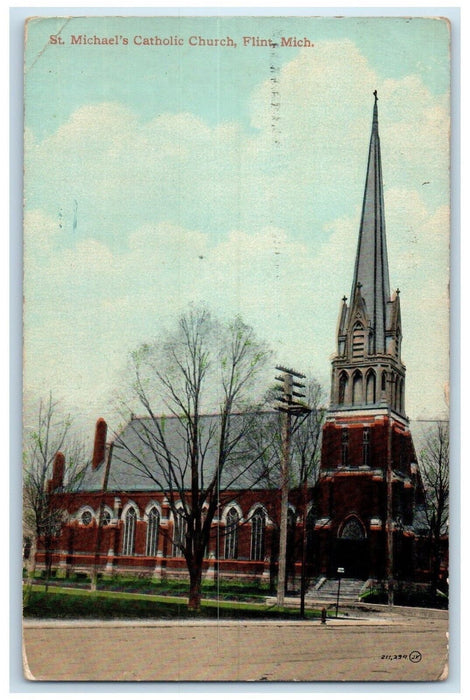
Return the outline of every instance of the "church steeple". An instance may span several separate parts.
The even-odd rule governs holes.
[[[414,504],[424,498],[408,421],[405,411],[405,367],[401,360],[401,318],[399,289],[390,296],[386,243],[377,101],[376,91],[362,212],[350,300],[342,297],[337,328],[337,348],[332,360],[331,401],[322,430],[322,447],[315,530],[318,544],[317,568],[321,575],[333,578],[340,569],[347,576],[362,579],[391,580],[398,570],[401,577],[413,580]]]
[[[359,235],[351,295],[353,300],[357,286],[361,283],[361,292],[370,321],[373,335],[372,344],[375,352],[384,352],[386,345],[385,341],[386,321],[386,305],[390,298],[390,290],[385,228],[381,158],[378,124],[377,91],[373,91],[375,98],[366,178]]]
[[[362,210],[350,301],[348,306],[346,296],[342,302],[337,331],[337,354],[333,360],[331,403],[333,411],[363,407],[390,408],[404,416],[404,384],[405,368],[401,361],[401,325],[400,304],[398,292],[391,298],[386,240],[380,142],[378,128],[378,99],[375,91],[371,134]]]

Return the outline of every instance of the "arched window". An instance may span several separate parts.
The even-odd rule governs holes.
[[[158,539],[160,516],[157,508],[154,505],[148,513],[147,533],[146,544],[146,556],[150,556],[152,557],[157,555],[158,547]]]
[[[345,403],[348,383],[348,376],[346,372],[342,372],[339,379],[339,386],[338,401],[339,405],[343,405]]]
[[[404,379],[401,379],[400,382],[400,412],[404,414]]]
[[[367,376],[366,385],[366,404],[375,404],[376,400],[376,376],[374,371],[370,371]]]
[[[348,464],[349,458],[348,452],[349,442],[349,433],[347,428],[343,428],[341,438],[341,463],[344,467]]]
[[[235,507],[231,507],[228,512],[226,518],[225,543],[225,559],[236,559],[238,555],[238,530],[239,514]]]
[[[122,554],[130,556],[134,554],[135,542],[135,532],[137,515],[135,509],[132,507],[130,507],[127,512],[125,517],[123,537]]]
[[[367,427],[363,429],[363,465],[370,465],[370,429],[371,428]]]
[[[341,530],[340,538],[343,539],[357,540],[364,539],[366,536],[363,526],[357,517],[353,516],[345,521]]]
[[[392,406],[392,407],[396,409],[397,387],[396,377],[392,374],[390,380],[390,402]]]
[[[381,391],[384,392],[386,391],[387,373],[388,372],[384,371],[382,372],[381,381]]]
[[[182,546],[184,546],[185,535],[186,531],[186,523],[184,515],[184,511],[182,507],[180,507],[177,512],[177,516],[174,521],[173,544],[173,556],[178,557],[182,556]]]
[[[252,517],[251,549],[251,560],[263,560],[265,551],[265,531],[266,517],[263,508],[258,507],[255,511]]]
[[[360,405],[363,401],[363,380],[361,372],[357,371],[353,376],[352,395],[352,401],[353,405]]]

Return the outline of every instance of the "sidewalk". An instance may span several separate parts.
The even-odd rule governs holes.
[[[64,629],[75,628],[85,629],[90,628],[120,628],[129,627],[133,628],[176,627],[244,627],[275,627],[284,626],[288,627],[351,626],[403,625],[404,621],[400,619],[394,619],[383,617],[343,617],[329,618],[323,626],[320,619],[310,620],[251,620],[203,619],[197,620],[179,619],[163,620],[117,619],[113,620],[73,619],[62,620],[52,619],[25,619],[22,626],[26,629],[49,629],[60,628]]]
[[[343,614],[356,614],[361,615],[371,613],[377,613],[385,615],[389,617],[400,617],[407,616],[415,618],[431,618],[444,620],[448,619],[448,610],[394,605],[390,607],[385,604],[364,603],[359,601],[343,600],[339,599],[339,615]],[[329,611],[336,607],[336,599],[315,599],[310,597],[305,599],[305,608],[321,610],[324,606]],[[300,607],[300,598],[296,597],[285,597],[284,602],[285,607]],[[276,605],[277,601],[275,597],[269,597],[265,599],[267,605]]]

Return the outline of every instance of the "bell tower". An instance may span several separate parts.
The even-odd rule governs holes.
[[[401,322],[399,289],[390,297],[389,273],[386,241],[380,145],[378,125],[377,93],[375,92],[372,127],[362,212],[351,293],[349,306],[345,296],[342,301],[338,322],[336,355],[332,364],[331,410],[356,410],[373,406],[387,407],[405,418],[405,367],[401,360]]]
[[[414,448],[405,411],[405,367],[401,358],[402,337],[399,289],[391,295],[387,252],[380,143],[378,123],[378,98],[375,90],[372,124],[361,217],[350,299],[344,296],[341,303],[336,336],[336,351],[332,360],[330,406],[323,429],[317,520],[315,527],[318,547],[317,562],[319,572],[328,576],[335,575],[338,567],[345,570],[345,576],[362,579],[391,577],[390,567],[396,577],[412,576],[413,521],[415,502],[422,490]]]

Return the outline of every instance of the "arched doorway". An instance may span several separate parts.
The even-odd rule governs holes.
[[[355,578],[364,580],[368,577],[369,565],[369,556],[367,534],[363,525],[357,516],[352,515],[346,518],[341,525],[338,531],[338,536],[336,540],[335,555],[335,569],[332,575],[335,575],[338,567],[344,568],[344,578]]]

